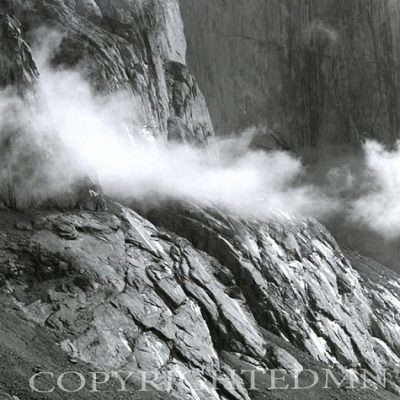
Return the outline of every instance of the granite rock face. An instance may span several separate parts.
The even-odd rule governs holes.
[[[51,57],[54,66],[80,69],[98,91],[105,92],[125,91],[132,96],[132,113],[136,112],[137,102],[139,99],[141,122],[153,135],[163,137],[176,136],[177,124],[185,133],[178,137],[186,138],[190,141],[200,141],[213,135],[213,129],[204,98],[194,79],[189,73],[186,66],[186,42],[179,7],[177,0],[159,1],[160,0],[140,1],[123,0],[115,2],[106,0],[41,0],[29,2],[15,2],[14,12],[24,25],[27,32],[43,26],[59,31],[63,36],[60,47]],[[179,96],[180,109],[169,106],[170,98]],[[172,68],[173,63],[179,64],[180,68]]]
[[[87,178],[80,170],[73,170],[71,156],[57,136],[57,127],[44,124],[40,118],[41,102],[36,83],[40,80],[40,72],[26,38],[34,42],[37,48],[53,29],[62,35],[61,43],[50,55],[50,63],[53,68],[72,68],[81,72],[99,93],[112,93],[123,91],[127,96],[127,102],[132,108],[132,115],[137,114],[143,131],[148,136],[206,145],[213,136],[213,129],[206,104],[194,78],[190,75],[185,64],[186,43],[177,1],[114,2],[106,1],[13,1],[0,4],[1,25],[0,38],[0,87],[4,89],[0,106],[4,117],[1,123],[0,206],[19,209],[49,203],[66,208],[82,206],[85,202],[90,209],[101,208],[101,191],[93,177]],[[47,29],[47,33],[37,35],[38,29]]]
[[[274,220],[248,219],[226,210],[175,201],[136,212],[105,198],[96,182],[86,178],[68,181],[63,179],[71,164],[67,151],[54,135],[33,124],[37,103],[36,85],[40,73],[28,44],[34,30],[44,25],[63,32],[61,44],[51,57],[52,67],[81,68],[97,91],[108,93],[124,89],[141,104],[144,125],[153,136],[205,145],[214,135],[204,98],[186,65],[183,26],[177,0],[27,0],[1,2],[0,80],[3,90],[13,90],[13,101],[4,105],[15,122],[2,128],[0,147],[0,306],[2,310],[0,329],[0,357],[8,362],[0,364],[0,396],[27,400],[64,398],[58,393],[40,397],[27,393],[26,383],[33,371],[56,367],[64,371],[73,365],[87,372],[125,370],[132,372],[130,387],[139,388],[143,372],[154,371],[153,384],[164,393],[186,400],[249,400],[260,395],[250,390],[248,378],[241,369],[269,372],[277,367],[293,380],[311,365],[320,369],[328,366],[343,375],[351,372],[360,380],[363,368],[381,380],[387,370],[395,372],[400,366],[399,320],[398,316],[400,277],[393,273],[390,279],[377,280],[379,266],[351,252],[345,254],[325,228],[313,220],[279,214]],[[311,85],[324,105],[327,87],[309,77],[321,77],[327,58],[319,50],[338,51],[334,34],[318,21],[305,37],[297,33],[315,19],[308,16],[316,6],[321,19],[330,3],[297,2],[275,3],[267,10],[277,10],[292,23],[282,26],[273,12],[265,14],[278,38],[272,41],[283,60],[271,57],[271,76],[276,78],[296,52],[284,82],[295,85],[283,93],[298,94],[301,85]],[[284,147],[317,144],[321,113],[307,99],[301,106],[284,96],[272,114],[290,118],[290,126],[305,122],[297,107],[308,106],[307,119],[300,136],[289,142],[286,136],[273,132]],[[208,18],[213,27],[204,34],[212,52],[218,51],[218,40],[210,40],[207,35],[231,22],[236,30],[248,25],[245,13],[240,25],[233,17],[222,18],[221,10],[205,0],[192,5],[201,20]],[[378,391],[334,391],[335,399],[391,399],[399,390],[400,382],[396,374]],[[69,189],[47,199],[41,191],[55,177]],[[239,88],[229,83],[225,122],[230,118]],[[243,64],[231,50],[233,84],[240,83],[235,67],[247,76],[247,64]],[[252,24],[258,32],[259,4],[248,2]],[[255,41],[253,36],[233,31],[231,40]],[[247,89],[264,91],[263,80],[256,79]],[[48,160],[58,160],[56,169],[47,170]],[[255,67],[260,66],[257,53],[250,48]],[[227,101],[224,90],[217,83],[221,102]],[[256,39],[256,47],[270,49],[270,45]],[[351,18],[348,3],[337,2]],[[224,52],[214,55],[218,69]],[[199,57],[208,56],[199,42]],[[267,398],[278,399],[281,395],[268,392]],[[231,122],[242,125],[240,113]],[[236,4],[223,2],[224,6],[235,10]],[[185,5],[184,21],[191,21]],[[209,75],[216,82],[220,73]],[[216,114],[222,109],[211,104]],[[135,390],[130,399],[140,398]],[[115,388],[109,398],[117,398]],[[248,98],[249,110],[254,100]]]
[[[369,137],[390,143],[399,137],[399,24],[399,2],[392,0],[375,1],[371,0],[242,0],[236,1],[216,0],[180,0],[188,45],[188,62],[205,94],[217,133],[226,134],[259,124],[267,126],[270,132],[292,149],[329,144],[359,143]]]
[[[222,350],[262,361],[265,354],[264,340],[250,311],[244,303],[226,293],[226,287],[214,277],[218,270],[218,265],[214,259],[197,251],[185,240],[157,229],[150,223],[130,210],[114,205],[113,212],[94,213],[84,212],[27,214],[26,224],[19,224],[2,237],[15,243],[13,251],[4,241],[2,245],[2,260],[10,266],[2,271],[4,295],[11,294],[20,304],[27,318],[49,328],[59,336],[61,348],[75,358],[94,365],[102,370],[126,370],[136,372],[132,381],[139,380],[141,371],[158,371],[155,381],[166,391],[169,378],[171,385],[170,392],[181,398],[190,399],[249,398],[240,377],[233,381],[231,369],[218,354]],[[16,222],[12,216],[3,214],[5,227]],[[214,379],[218,381],[221,393],[217,393],[213,386]],[[24,261],[20,257],[26,250],[29,254]]]
[[[2,116],[0,126],[0,207],[4,207],[17,209],[27,207],[47,200],[45,193],[49,191],[50,183],[56,175],[59,182],[64,180],[62,170],[67,164],[65,151],[61,143],[54,139],[50,132],[43,128],[35,115],[40,111],[36,97],[36,85],[39,73],[32,56],[30,48],[23,37],[21,23],[14,17],[6,13],[1,15],[0,20],[1,27],[0,44],[1,63],[0,68],[0,107]],[[55,169],[50,171],[49,164]]]
[[[197,248],[213,256],[232,273],[237,290],[243,296],[259,326],[293,344],[323,363],[334,365],[341,370],[354,371],[362,369],[373,371],[377,377],[383,378],[388,371],[399,366],[398,326],[399,322],[396,310],[399,298],[397,274],[386,286],[382,277],[380,286],[368,272],[371,261],[364,259],[365,265],[358,265],[358,269],[365,272],[359,275],[327,230],[316,222],[298,217],[280,216],[269,222],[245,219],[210,209],[199,208],[191,204],[185,205],[169,204],[166,208],[150,211],[147,218],[186,238]],[[300,367],[283,355],[281,356],[289,365],[287,370],[297,371]],[[395,379],[391,384],[397,392],[400,382]],[[279,360],[279,355],[272,353],[270,360]],[[375,275],[379,273],[375,268]]]
[[[302,352],[322,366],[328,365],[340,374],[357,373],[366,368],[379,381],[386,370],[395,371],[399,366],[398,315],[400,277],[393,275],[389,284],[377,282],[370,272],[370,260],[358,258],[356,271],[351,264],[358,256],[352,254],[350,262],[327,231],[315,221],[289,217],[267,222],[248,220],[190,204],[184,204],[155,209],[147,216],[169,230],[159,228],[131,210],[110,202],[107,212],[73,211],[32,211],[21,213],[1,212],[0,259],[2,267],[1,272],[0,303],[6,312],[11,304],[27,321],[53,334],[60,347],[70,358],[103,371],[131,371],[130,388],[140,387],[141,373],[151,371],[156,388],[181,399],[251,399],[253,395],[241,370],[255,370],[282,369],[291,377],[300,376],[307,365],[297,355]],[[387,382],[386,389],[397,393],[399,382],[394,378]],[[296,353],[282,345],[280,340],[297,348]],[[371,393],[363,391],[366,399]],[[345,398],[342,392],[336,398]]]
[[[21,30],[21,26],[18,20],[7,14],[0,16],[0,24],[1,28],[0,39],[0,52],[1,56],[0,75],[0,86],[4,88],[11,85],[21,85],[34,81],[38,76],[38,72],[29,47],[23,38]]]

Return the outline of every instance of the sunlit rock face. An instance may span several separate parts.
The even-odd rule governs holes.
[[[361,74],[357,62],[347,64],[350,49],[340,43],[340,26],[323,18],[332,12],[332,2],[277,3],[229,2],[193,1],[191,13],[181,1],[185,16],[183,25],[177,1],[145,0],[53,0],[1,2],[3,17],[0,32],[0,82],[4,90],[12,90],[12,101],[1,104],[4,114],[12,117],[1,133],[0,152],[0,356],[8,361],[0,366],[0,397],[41,400],[26,385],[32,372],[51,367],[63,372],[76,367],[83,371],[125,369],[132,373],[133,399],[177,398],[187,400],[217,400],[282,399],[282,395],[261,387],[255,392],[249,389],[249,382],[241,370],[262,370],[268,378],[271,369],[279,368],[292,381],[305,370],[331,368],[340,378],[349,371],[359,377],[364,368],[380,380],[387,370],[396,372],[400,366],[399,318],[400,278],[372,261],[343,250],[322,225],[313,220],[281,213],[273,219],[243,217],[228,210],[175,201],[165,204],[135,204],[139,213],[105,198],[96,182],[71,172],[73,165],[64,146],[35,120],[38,100],[35,83],[42,78],[28,45],[34,30],[44,24],[63,33],[60,45],[51,56],[50,64],[56,68],[80,68],[96,90],[105,94],[123,89],[139,100],[143,117],[142,123],[154,136],[204,145],[214,135],[206,103],[194,78],[186,66],[184,26],[190,42],[191,63],[204,83],[206,73],[216,95],[208,94],[215,121],[220,126],[243,127],[251,120],[265,122],[264,110],[274,117],[272,137],[285,148],[317,144],[322,137],[322,124],[342,124],[344,116],[331,105],[331,94],[341,95],[340,102],[355,101],[350,126],[359,124],[356,112],[368,111],[377,98],[357,95],[341,80],[346,72],[354,83],[371,76]],[[386,385],[378,390],[332,391],[330,398],[392,399],[392,392],[400,392],[396,373]],[[157,373],[156,383],[167,388],[167,393],[136,393],[142,372],[150,370]],[[362,4],[337,1],[335,10],[350,21]],[[46,185],[56,182],[63,183],[48,199]],[[203,24],[204,41],[199,41],[195,12]],[[310,399],[309,392],[301,391],[283,398]],[[83,392],[74,394],[75,399],[106,398]],[[381,89],[382,111],[391,96]],[[343,140],[361,140],[363,127],[353,139],[343,132]],[[371,85],[356,86],[372,92],[376,81],[371,77]],[[121,399],[115,386],[107,399]],[[315,388],[314,397],[321,398],[325,393],[320,386]],[[51,393],[51,400],[65,399],[64,393]],[[358,35],[364,22],[353,21]],[[384,124],[386,116],[383,111],[376,124]],[[377,14],[374,23],[379,25],[384,16]],[[219,48],[223,36],[227,49]],[[289,129],[300,133],[287,137]],[[385,12],[387,3],[376,9]],[[199,51],[193,56],[193,42]]]
[[[252,125],[264,124],[291,148],[322,145],[328,143],[358,143],[368,137],[378,138],[384,141],[393,141],[399,134],[399,47],[399,2],[391,0],[313,0],[309,1],[275,0],[204,1],[182,0],[181,5],[188,45],[188,61],[206,97],[217,134],[227,134]]]
[[[135,104],[138,98],[142,125],[151,131],[152,135],[167,138],[170,134],[175,137],[177,124],[185,133],[178,136],[192,142],[201,142],[213,135],[213,129],[204,98],[195,81],[186,68],[186,43],[180,11],[176,0],[162,1],[140,1],[120,0],[115,2],[106,0],[81,0],[75,1],[51,0],[38,2],[32,10],[32,2],[18,4],[14,9],[30,30],[45,25],[58,31],[64,35],[60,47],[51,56],[53,65],[81,70],[97,90],[104,93],[108,92],[125,91],[131,94]],[[184,80],[170,74],[170,63],[176,63],[188,78]],[[170,99],[178,91],[183,109],[181,113],[169,105]],[[137,111],[132,105],[132,114]],[[190,118],[185,117],[190,114]]]
[[[392,272],[389,280],[385,268],[353,253],[344,254],[325,228],[313,220],[283,215],[269,221],[249,219],[193,204],[170,204],[148,210],[147,217],[168,230],[157,226],[135,212],[109,201],[106,212],[33,210],[22,213],[0,212],[0,261],[4,267],[0,271],[0,303],[5,314],[14,313],[20,327],[34,324],[42,334],[55,336],[59,350],[76,363],[86,363],[101,371],[127,370],[133,373],[129,385],[134,394],[141,386],[140,375],[147,371],[155,372],[157,385],[177,399],[244,400],[263,398],[280,399],[278,391],[264,391],[264,380],[258,383],[259,391],[250,391],[243,369],[264,371],[262,379],[268,379],[270,369],[281,369],[289,381],[298,375],[304,386],[302,371],[311,368],[318,373],[329,367],[340,380],[347,372],[360,375],[365,368],[378,380],[382,380],[386,370],[393,372],[385,387],[393,392],[399,391],[395,372],[399,365],[398,313],[400,277]],[[348,399],[349,394],[365,399],[391,399],[392,394],[380,390],[330,391],[338,400]],[[308,399],[310,394],[324,396],[323,382],[313,390],[288,394],[288,399]],[[6,371],[19,382],[27,372],[13,367]],[[33,358],[38,344],[31,344],[24,356]],[[0,328],[10,347],[15,339]],[[48,364],[45,351],[36,362]],[[120,399],[115,391],[110,398]]]
[[[280,337],[311,355],[315,359],[343,370],[358,370],[365,368],[383,378],[388,370],[392,371],[400,365],[398,331],[400,320],[394,310],[399,304],[399,275],[390,272],[381,265],[351,252],[345,255],[328,231],[316,221],[288,215],[278,215],[268,221],[244,218],[210,208],[200,208],[192,204],[169,204],[164,208],[157,208],[147,213],[149,219],[187,239],[199,249],[214,257],[229,271],[235,291],[248,305],[259,327]],[[398,391],[399,380],[390,381],[392,389]],[[394,277],[385,285],[388,274]],[[272,363],[275,357],[269,356],[268,360]]]
[[[136,2],[126,1],[115,2],[86,0],[74,1],[5,2],[0,5],[0,85],[4,90],[0,106],[4,117],[1,123],[2,156],[0,175],[1,207],[24,208],[48,202],[69,206],[81,203],[75,193],[85,186],[81,171],[75,169],[74,163],[61,142],[57,138],[57,126],[46,125],[38,117],[42,101],[36,87],[40,77],[40,68],[48,67],[34,61],[35,56],[26,41],[30,40],[36,47],[49,52],[49,62],[53,68],[71,68],[80,72],[100,94],[122,92],[128,97],[127,104],[131,104],[131,114],[139,114],[140,131],[147,132],[149,136],[200,144],[206,144],[213,135],[213,129],[205,101],[195,81],[185,65],[186,45],[179,8],[176,1],[161,2],[155,1]],[[51,42],[52,30],[60,35],[59,44]],[[94,198],[91,208],[99,206]]]

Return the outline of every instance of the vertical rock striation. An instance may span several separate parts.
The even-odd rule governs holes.
[[[8,14],[0,14],[0,52],[1,56],[0,61],[0,85],[3,89],[11,85],[19,85],[33,82],[38,76],[38,72],[29,47],[22,36],[20,22]]]
[[[195,400],[249,400],[256,397],[239,369],[262,370],[268,376],[272,367],[284,370],[292,379],[312,365],[320,370],[328,365],[342,376],[348,372],[360,378],[364,368],[380,379],[388,369],[394,375],[382,390],[355,392],[336,391],[328,395],[337,399],[362,398],[369,399],[392,398],[384,389],[400,394],[400,380],[395,373],[400,366],[399,316],[400,276],[380,273],[382,267],[351,252],[344,253],[325,228],[313,220],[285,215],[270,221],[241,217],[225,210],[176,201],[158,206],[146,205],[145,217],[104,198],[98,185],[71,172],[69,154],[55,136],[36,124],[38,70],[26,40],[30,31],[44,24],[63,32],[61,45],[51,56],[52,66],[79,68],[100,92],[126,91],[141,104],[144,125],[155,136],[205,145],[214,133],[205,101],[185,63],[186,43],[177,0],[16,0],[0,4],[0,84],[6,96],[0,101],[2,122],[0,136],[0,204],[8,209],[0,211],[0,305],[3,313],[0,328],[0,355],[18,360],[0,369],[0,395],[9,399],[8,392],[34,400],[20,385],[28,381],[33,369],[17,357],[21,342],[28,342],[25,358],[63,366],[61,350],[71,358],[67,361],[81,368],[132,371],[131,389],[144,371],[155,371],[157,384],[171,384],[167,391],[176,398]],[[287,147],[315,146],[329,140],[356,142],[382,128],[390,140],[397,136],[397,3],[348,0],[261,1],[181,0],[190,44],[190,61],[205,87],[219,129],[234,129],[258,122],[267,123],[274,134]],[[26,338],[33,327],[52,343],[48,350]],[[46,199],[47,188],[56,181],[65,184],[56,189],[57,198]],[[20,383],[16,390],[2,375]],[[269,392],[267,398],[282,398],[279,393]],[[16,214],[8,208],[28,208]],[[63,206],[63,212],[47,205]],[[310,396],[296,392],[301,400]]]
[[[176,0],[161,1],[157,0],[139,1],[124,0],[113,2],[106,0],[81,0],[75,1],[53,0],[44,0],[37,3],[38,17],[33,19],[26,15],[27,9],[22,7],[21,11],[30,28],[46,24],[56,29],[64,34],[60,48],[53,58],[53,64],[82,69],[98,91],[106,92],[125,91],[132,94],[132,98],[139,99],[142,124],[150,130],[152,135],[164,137],[177,136],[176,127],[185,132],[178,134],[179,138],[185,138],[191,141],[203,141],[213,135],[213,129],[204,98],[186,67],[186,42],[179,8]],[[182,108],[170,107],[170,98],[178,96]],[[171,72],[173,64],[178,65],[181,72],[179,76]],[[188,78],[182,81],[182,74]]]
[[[71,171],[71,160],[57,135],[57,127],[45,125],[37,116],[41,106],[36,86],[40,72],[25,38],[34,36],[31,32],[43,27],[56,30],[62,34],[61,43],[49,57],[53,67],[78,69],[93,85],[96,90],[103,93],[124,91],[131,100],[132,114],[137,114],[138,102],[142,131],[154,137],[204,144],[213,136],[213,128],[205,101],[194,78],[190,75],[185,64],[186,44],[178,3],[174,0],[164,1],[155,0],[135,2],[127,0],[113,2],[102,0],[44,0],[24,2],[16,0],[0,3],[0,87],[4,89],[0,104],[4,117],[1,122],[0,206],[19,208],[42,204],[51,198],[51,203],[66,206],[82,205],[90,199],[88,206],[95,209],[99,207],[99,189],[95,183],[89,183],[80,171]],[[83,195],[86,187],[92,195]]]
[[[222,0],[180,0],[188,43],[188,58],[190,66],[198,80],[209,104],[217,133],[228,133],[242,129],[250,125],[266,124],[270,130],[292,149],[335,143],[359,143],[369,136],[389,143],[399,136],[399,73],[400,39],[399,22],[400,4],[393,0],[249,0],[228,1]]]

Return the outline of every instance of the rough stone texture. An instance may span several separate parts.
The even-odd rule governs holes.
[[[23,23],[26,31],[45,26],[55,29],[64,35],[60,48],[53,55],[53,64],[80,68],[98,91],[109,92],[124,90],[132,95],[132,113],[137,113],[137,98],[139,102],[141,123],[148,129],[151,135],[164,137],[173,136],[197,142],[206,141],[213,133],[213,129],[205,101],[195,81],[186,68],[186,42],[180,13],[177,0],[143,0],[139,1],[121,0],[116,2],[107,0],[81,0],[77,1],[57,0],[40,0],[27,3],[15,1],[13,11]],[[173,96],[179,104],[179,109],[169,104]],[[179,73],[170,66],[175,63],[180,64]],[[180,127],[185,133],[176,132]]]
[[[266,355],[269,364],[272,368],[285,370],[289,375],[296,377],[300,375],[303,370],[303,366],[289,353],[283,349],[275,346],[271,346],[268,350]]]
[[[72,211],[31,211],[22,213],[0,212],[0,303],[6,311],[9,303],[29,321],[56,336],[62,350],[72,358],[101,370],[128,370],[133,372],[132,387],[138,384],[142,371],[159,371],[154,378],[160,388],[166,388],[168,378],[173,379],[169,393],[181,399],[248,399],[253,396],[246,388],[246,379],[233,372],[242,369],[279,368],[296,377],[306,367],[297,352],[304,352],[321,365],[329,365],[341,373],[367,368],[380,378],[385,368],[394,371],[399,367],[398,316],[400,278],[394,274],[389,284],[375,282],[368,269],[371,261],[363,259],[356,264],[373,282],[362,278],[324,228],[315,221],[281,216],[275,221],[264,222],[244,219],[188,204],[157,209],[149,213],[149,217],[170,230],[159,229],[135,212],[113,203],[108,203],[108,212]],[[395,379],[386,386],[393,392],[399,390]],[[213,378],[219,382],[217,392],[212,385]],[[281,343],[293,344],[296,352]]]
[[[2,292],[1,299],[0,348],[0,400],[85,400],[89,399],[98,400],[106,399],[113,400],[159,400],[161,395],[150,388],[148,392],[141,392],[134,390],[124,393],[119,391],[121,387],[118,380],[110,380],[107,384],[99,385],[100,392],[91,392],[92,386],[88,379],[94,368],[84,363],[70,358],[61,348],[57,342],[57,338],[51,331],[34,323],[27,321],[20,309],[19,305],[14,301],[7,301]],[[31,390],[28,383],[30,376],[39,371],[52,371],[55,375],[55,379],[38,380],[38,388],[45,390],[55,385],[55,381],[60,374],[71,370],[81,373],[88,381],[86,387],[79,392],[69,393],[57,389],[50,393],[36,393]],[[72,375],[65,375],[64,384],[67,389],[72,390],[80,385]],[[174,399],[164,392],[162,398],[166,400]]]
[[[185,64],[185,41],[177,0],[53,0],[1,2],[0,85],[21,88],[11,111],[26,114],[19,127],[2,132],[0,183],[1,202],[0,221],[0,359],[0,397],[25,399],[64,398],[58,394],[40,397],[27,393],[26,381],[33,372],[45,367],[64,371],[72,364],[83,371],[126,369],[134,373],[130,383],[135,388],[143,371],[156,370],[155,383],[163,385],[172,378],[169,394],[185,400],[247,400],[261,395],[249,391],[246,376],[238,376],[237,368],[256,369],[281,368],[293,379],[310,365],[320,369],[327,365],[343,374],[366,368],[381,379],[385,369],[396,372],[400,366],[399,318],[400,276],[377,279],[380,266],[355,254],[344,254],[326,229],[313,220],[281,215],[270,221],[261,221],[193,204],[171,203],[139,214],[105,199],[96,183],[84,179],[52,199],[30,196],[32,188],[43,188],[43,167],[48,156],[58,159],[60,168],[50,171],[60,179],[69,159],[60,143],[47,143],[48,136],[42,132],[40,144],[27,142],[16,159],[11,149],[29,127],[34,133],[37,127],[28,124],[35,111],[34,83],[39,74],[24,36],[44,23],[63,31],[64,38],[52,61],[55,66],[86,67],[87,76],[99,91],[130,90],[133,98],[139,97],[145,118],[142,122],[155,135],[203,144],[213,135],[205,101]],[[294,62],[271,59],[272,78],[283,64],[286,82],[295,85],[283,93],[309,93],[302,84],[318,95],[298,105],[284,95],[276,114],[290,119],[289,127],[302,126],[301,135],[292,142],[278,132],[272,132],[283,147],[317,144],[321,119],[313,101],[325,101],[327,94],[321,75],[328,58],[320,54],[321,50],[338,51],[324,25],[317,23],[306,36],[298,34],[315,19],[309,15],[314,9],[323,16],[328,2],[310,2],[298,7],[295,2],[275,2],[271,9],[294,21],[286,25],[272,12],[267,15],[268,28],[278,35],[277,48],[282,49],[282,40],[289,41],[282,57],[300,53]],[[219,8],[205,1],[195,3],[199,8],[208,4],[212,27],[225,28],[226,20],[233,20],[235,30],[248,25],[245,13],[240,24],[229,14],[223,19]],[[376,391],[332,392],[332,399],[392,399],[391,393]],[[396,374],[385,389],[398,393],[400,383]],[[354,2],[336,2],[350,17]],[[228,117],[237,98],[235,88],[226,108]],[[254,38],[242,32],[236,40],[254,43]],[[392,95],[377,91],[385,106]],[[252,16],[264,14],[249,1]],[[269,392],[264,398],[294,398]],[[257,79],[248,88],[266,89]],[[247,76],[246,64],[235,65]],[[370,107],[357,100],[357,106],[368,111]],[[345,92],[343,99],[353,100],[353,93]],[[233,69],[233,84],[241,83]],[[308,393],[296,394],[296,399],[308,398]],[[211,39],[210,54],[218,48]],[[15,213],[9,208],[29,208]],[[224,2],[228,10],[237,4]],[[387,1],[378,9],[386,12]],[[237,52],[229,51],[235,63]],[[111,388],[110,398],[115,398],[115,388]],[[256,41],[256,46],[264,48],[265,43]],[[255,17],[250,25],[259,26]],[[135,394],[127,398],[144,398]],[[32,186],[26,186],[27,175]],[[248,99],[249,110],[254,100]],[[375,21],[380,26],[380,14]],[[260,66],[256,56],[254,66]],[[75,398],[86,398],[80,393]]]
[[[0,111],[2,115],[0,126],[0,208],[19,209],[41,205],[48,205],[64,207],[82,207],[90,209],[100,209],[102,205],[101,189],[91,179],[82,177],[78,170],[71,166],[71,158],[61,142],[54,133],[55,127],[49,127],[35,116],[40,113],[40,105],[37,98],[36,84],[39,74],[30,49],[23,37],[22,29],[19,20],[7,13],[12,7],[1,4],[0,9],[0,86],[1,92]]]
[[[98,91],[105,93],[121,90],[128,93],[132,103],[132,115],[137,113],[137,98],[140,105],[139,118],[144,132],[150,136],[201,144],[206,144],[213,135],[213,129],[204,99],[194,79],[189,73],[185,64],[186,43],[177,1],[144,1],[140,2],[122,1],[118,2],[86,0],[72,1],[52,0],[1,2],[0,7],[0,88],[7,89],[7,96],[0,102],[1,111],[6,117],[1,120],[0,155],[0,207],[22,208],[50,203],[67,208],[79,205],[93,209],[101,208],[101,190],[93,182],[85,183],[81,171],[71,171],[71,159],[63,145],[57,138],[56,127],[43,126],[43,120],[35,118],[40,107],[35,86],[40,73],[25,38],[38,28],[54,29],[63,34],[61,44],[50,57],[53,67],[71,67],[82,71]],[[54,182],[61,186],[54,187]]]
[[[318,223],[298,217],[278,216],[276,220],[266,222],[246,219],[189,204],[183,205],[169,204],[164,208],[151,211],[147,214],[152,221],[186,238],[196,247],[214,257],[231,272],[236,286],[243,295],[258,324],[262,327],[309,353],[319,361],[347,370],[369,369],[382,378],[388,368],[398,367],[399,354],[397,309],[399,299],[397,290],[398,276],[394,275],[391,285],[375,286],[371,292],[365,288],[365,283],[328,232]],[[380,326],[384,332],[377,335],[376,328]],[[400,384],[396,379],[394,385]]]
[[[28,225],[17,227],[2,239],[10,242],[15,256],[11,256],[9,245],[2,243],[1,260],[10,266],[4,271],[6,292],[12,293],[19,302],[28,318],[55,331],[60,337],[62,348],[74,358],[93,364],[102,369],[135,371],[139,380],[140,371],[159,370],[158,381],[165,386],[168,373],[173,377],[173,393],[187,399],[219,399],[211,384],[214,378],[221,382],[221,397],[226,392],[229,398],[249,399],[242,382],[238,388],[230,386],[226,368],[220,360],[217,350],[235,352],[262,360],[265,354],[264,340],[247,306],[227,294],[225,286],[213,277],[216,268],[215,261],[193,249],[187,241],[159,231],[151,224],[131,211],[115,206],[114,213],[37,213],[30,216]],[[6,213],[3,213],[5,224],[11,223]],[[193,388],[201,388],[200,394]]]
[[[38,76],[38,72],[32,57],[30,48],[24,40],[22,36],[20,22],[16,19],[6,13],[5,15],[0,15],[0,87],[4,88],[11,85],[19,85],[33,82]]]
[[[188,45],[188,61],[206,97],[217,134],[225,134],[258,124],[266,124],[271,132],[290,148],[322,145],[328,143],[359,143],[367,137],[374,137],[388,142],[399,137],[399,38],[399,3],[395,0],[239,0],[235,1],[217,0],[180,0]]]
[[[209,142],[213,135],[208,111],[205,102],[198,102],[199,89],[194,79],[189,73],[185,65],[175,61],[169,61],[165,67],[166,74],[169,105],[171,117],[168,120],[168,139],[194,143],[203,144]]]

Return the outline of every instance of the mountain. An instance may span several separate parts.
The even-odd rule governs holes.
[[[38,82],[46,77],[31,49],[43,27],[61,32],[61,41],[50,60],[52,69],[80,69],[98,92],[109,93],[123,89],[139,100],[143,116],[142,126],[155,137],[204,147],[215,138],[210,113],[218,130],[227,121],[218,117],[222,109],[234,113],[229,105],[215,105],[202,71],[214,56],[217,70],[225,53],[215,54],[220,38],[208,39],[213,30],[197,33],[194,17],[223,29],[228,20],[240,31],[234,3],[222,2],[228,12],[225,21],[217,3],[197,2],[170,0],[50,0],[1,2],[0,81],[7,100],[11,90],[13,102],[6,102],[11,118],[1,134],[1,141],[0,282],[1,321],[0,326],[0,399],[26,400],[75,398],[143,399],[174,398],[201,400],[295,399],[396,399],[400,391],[400,341],[399,332],[400,276],[376,262],[338,244],[326,228],[312,218],[278,213],[269,219],[244,216],[222,207],[180,200],[165,199],[144,204],[126,201],[125,206],[109,198],[95,179],[73,174],[74,179],[50,196],[38,193],[54,175],[60,179],[74,167],[64,143],[35,125],[39,94]],[[128,392],[118,392],[120,381],[114,377],[96,392],[89,379],[94,372],[130,371]],[[79,373],[88,378],[83,388],[71,394],[56,387],[49,393],[32,392],[28,382],[32,375],[45,373],[48,378],[37,382],[45,392],[56,386],[57,376],[72,370],[62,383],[72,390],[80,387]],[[286,382],[304,387],[311,383],[307,370],[317,371],[318,383],[311,390],[274,390],[270,385],[275,369],[280,369]],[[339,379],[353,377],[355,388],[324,388],[327,370]],[[224,64],[246,69],[236,58],[244,49],[234,41],[230,46],[232,59]],[[206,44],[198,44],[198,57],[205,65],[196,67],[193,52],[203,34],[211,52],[205,56]],[[152,389],[142,393],[143,373],[154,372]],[[217,92],[226,82],[219,72],[209,77]],[[241,6],[246,13],[252,3],[253,19],[262,14],[252,1]],[[190,39],[190,71],[186,64],[186,37]],[[191,71],[204,86],[209,108]],[[298,25],[303,24],[301,12],[291,16]],[[303,1],[309,10],[319,10],[315,3]],[[251,388],[251,370],[256,374],[256,388]],[[293,50],[294,64],[304,59]],[[56,159],[57,168],[49,172],[47,166]],[[269,18],[277,23],[283,19],[272,16],[273,6]],[[278,9],[286,15],[287,10],[277,1]],[[236,129],[243,122],[231,120]],[[228,101],[217,93],[218,101]],[[256,89],[249,82],[249,92]]]

